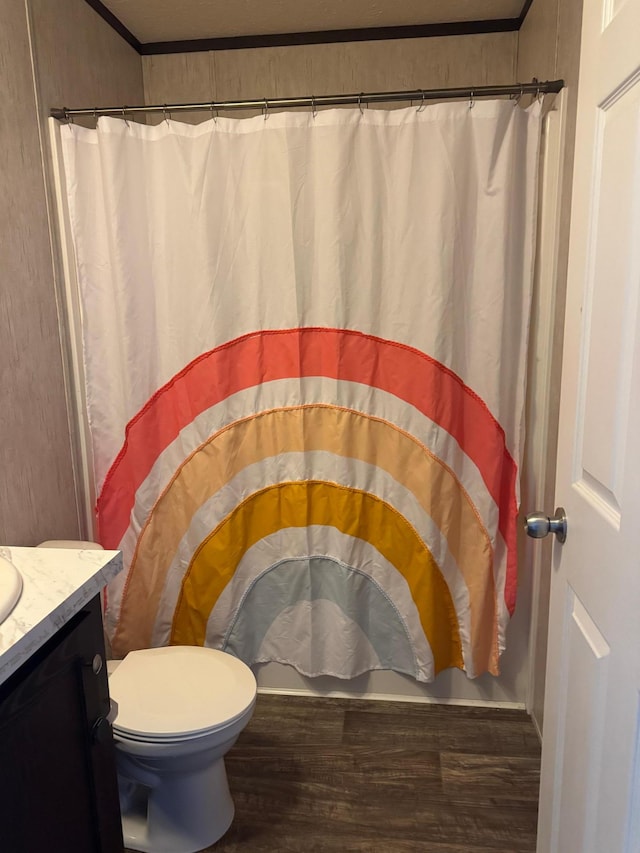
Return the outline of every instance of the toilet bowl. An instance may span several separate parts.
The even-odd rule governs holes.
[[[248,666],[225,652],[199,647],[176,646],[130,652],[121,662],[112,662],[109,680],[111,697],[119,708],[113,725],[125,847],[152,853],[194,853],[214,843],[227,831],[233,819],[234,809],[227,781],[223,758],[253,714],[256,696],[256,681]]]
[[[255,677],[248,666],[228,653],[200,647],[172,646],[130,652],[123,660],[108,662],[110,696],[118,710],[112,725],[115,745],[124,841],[126,847],[146,853],[195,853],[214,843],[227,831],[233,819],[234,807],[227,782],[224,757],[250,719],[255,705],[257,688]],[[100,546],[89,543],[49,540],[42,547],[87,548]]]

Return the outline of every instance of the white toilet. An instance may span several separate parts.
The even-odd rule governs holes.
[[[256,681],[249,667],[229,654],[206,648],[176,646],[130,652],[123,661],[111,661],[109,683],[111,697],[119,708],[112,727],[116,748],[124,840],[127,848],[154,853],[194,853],[214,843],[227,831],[233,819],[234,809],[228,786],[223,758],[251,717],[256,700]]]
[[[113,725],[125,847],[150,853],[195,853],[217,841],[228,830],[235,811],[227,783],[224,757],[250,719],[255,705],[257,688],[255,677],[248,666],[230,654],[201,647],[175,646],[129,652],[123,661],[110,661],[108,665],[110,695],[118,709]],[[48,541],[42,547],[89,547],[89,543]]]

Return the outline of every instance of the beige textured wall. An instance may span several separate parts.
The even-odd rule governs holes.
[[[0,179],[2,183],[2,202],[0,206],[0,543],[28,546],[49,538],[75,538],[80,533],[74,486],[71,440],[65,397],[63,360],[59,333],[54,265],[39,120],[52,105],[114,101],[143,101],[141,59],[81,0],[66,0],[62,3],[41,0],[0,0]],[[32,66],[32,45],[35,49],[36,86]]]
[[[146,103],[164,103],[330,94],[350,92],[511,83],[515,76],[517,33],[496,33],[470,36],[316,45],[150,56],[143,58]],[[192,120],[202,120],[203,115],[192,115]],[[179,120],[189,120],[182,113]]]
[[[84,106],[143,103],[143,92],[141,58],[109,25],[82,0],[65,0],[61,3],[48,0],[27,0],[30,12],[37,81],[41,115],[46,117],[52,106]]]
[[[555,474],[558,411],[562,356],[562,346],[569,234],[571,182],[572,182],[580,40],[583,0],[535,0],[519,34],[518,46],[517,73],[519,80],[563,78],[566,83],[566,116],[564,153],[562,167],[562,197],[558,230],[558,251],[556,291],[557,305],[554,341],[551,360],[554,367],[552,380],[548,451],[547,455],[548,467],[545,477],[543,507],[522,507],[525,512],[538,509],[552,512],[554,508]],[[542,731],[546,661],[551,562],[551,543],[546,541],[539,544],[544,550],[536,604],[537,617],[533,630],[531,712]],[[529,400],[529,408],[533,410],[533,402]]]

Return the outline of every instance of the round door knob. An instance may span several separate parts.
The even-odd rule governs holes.
[[[557,508],[553,517],[550,517],[542,512],[536,512],[528,514],[525,519],[524,524],[525,530],[528,536],[538,539],[544,538],[550,533],[555,534],[557,539],[561,544],[566,541],[567,531],[567,520],[565,510],[561,507]]]

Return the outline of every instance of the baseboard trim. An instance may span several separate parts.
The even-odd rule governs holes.
[[[494,700],[474,699],[461,699],[395,694],[372,692],[355,694],[345,691],[322,691],[300,688],[281,688],[259,687],[257,693],[267,695],[299,696],[304,697],[358,699],[377,701],[388,701],[419,704],[434,704],[479,707],[496,708],[512,710],[526,710],[525,703]]]
[[[534,726],[537,735],[539,739],[540,743],[542,743],[543,737],[541,729],[538,721],[534,714],[530,714],[530,718]]]

